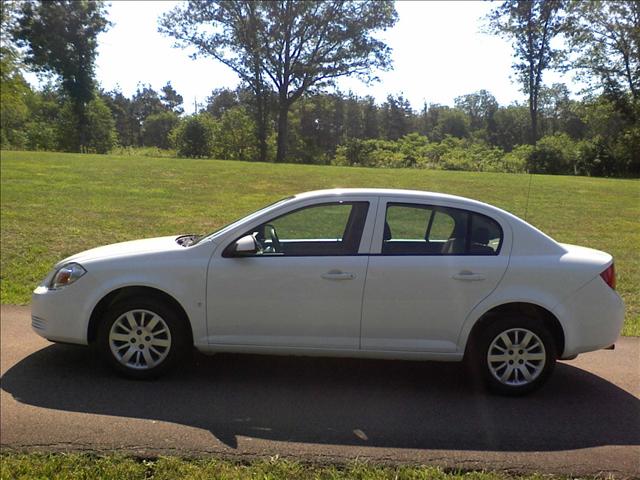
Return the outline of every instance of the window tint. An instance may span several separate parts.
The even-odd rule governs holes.
[[[499,249],[501,241],[502,233],[501,229],[495,221],[485,216],[476,214],[472,214],[470,246],[470,254],[495,254]]]
[[[424,241],[428,223],[432,213],[431,208],[418,208],[401,205],[395,205],[387,209],[387,216],[386,220],[393,233],[394,239],[415,240],[419,240]]]
[[[345,204],[336,204],[334,205],[325,205],[307,208],[299,210],[270,222],[276,228],[279,239],[284,240],[319,239],[328,240],[342,240],[353,205]]]
[[[270,220],[242,235],[253,235],[258,244],[259,248],[255,256],[321,256],[350,255],[357,254],[369,204],[368,202],[337,202],[310,206],[291,212]],[[233,256],[232,251],[225,255]]]
[[[455,226],[455,222],[452,216],[444,211],[434,211],[434,218],[429,232],[428,241],[446,241],[451,237]]]
[[[483,215],[470,212],[461,209],[413,204],[399,204],[389,203],[387,207],[382,250],[382,254],[393,255],[492,255],[498,254],[502,238],[502,231],[497,222]]]

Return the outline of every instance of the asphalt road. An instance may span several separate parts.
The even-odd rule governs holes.
[[[87,348],[52,344],[31,333],[29,308],[1,306],[1,341],[0,446],[5,450],[120,452],[144,456],[164,454],[187,456],[214,455],[224,457],[280,456],[319,461],[342,461],[357,458],[383,462],[423,463],[463,469],[480,469],[584,475],[607,473],[621,478],[640,477],[640,338],[621,338],[615,351],[601,351],[583,355],[573,361],[560,363],[548,384],[540,391],[523,398],[505,398],[484,394],[474,388],[461,365],[454,364],[224,355],[209,357],[195,355],[193,365],[153,382],[130,381],[113,375]]]

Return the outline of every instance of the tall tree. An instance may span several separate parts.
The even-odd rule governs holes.
[[[195,46],[198,54],[209,55],[233,69],[253,89],[258,99],[270,87],[276,91],[278,106],[278,122],[277,161],[285,161],[287,147],[288,113],[292,104],[306,92],[333,84],[337,77],[352,75],[367,81],[375,80],[372,68],[387,69],[391,67],[390,50],[385,43],[373,36],[375,32],[389,28],[395,24],[397,16],[393,2],[372,0],[356,1],[328,0],[302,1],[288,0],[268,1],[234,0],[190,0],[186,5],[177,7],[160,19],[160,31],[175,38],[180,46]]]
[[[15,1],[5,0],[0,3],[0,132],[0,145],[4,148],[12,146],[17,147],[22,146],[20,136],[15,134],[24,124],[27,120],[29,115],[27,101],[30,91],[29,87],[22,75],[19,52],[11,38],[10,31],[15,27],[19,5]]]
[[[483,89],[477,92],[456,97],[454,101],[455,107],[462,110],[469,118],[471,129],[475,130],[484,128],[488,128],[492,120],[494,114],[498,107],[498,103],[494,96],[488,91]]]
[[[176,46],[196,47],[192,57],[203,56],[210,56],[232,69],[253,93],[255,97],[254,115],[259,146],[259,161],[267,160],[268,90],[264,77],[262,50],[264,46],[260,44],[259,32],[262,22],[259,3],[250,1],[198,0],[191,0],[163,15],[159,20],[159,31],[173,37],[177,40]]]
[[[206,111],[214,117],[219,118],[228,110],[239,105],[240,101],[238,97],[237,91],[226,88],[213,89],[212,94],[207,99]]]
[[[640,99],[640,1],[596,1],[574,2],[570,17],[570,26],[569,43],[573,51],[580,52],[569,66],[577,70],[579,78],[593,85],[602,86],[610,92],[626,91],[631,93],[634,99]]]
[[[538,101],[540,89],[543,84],[543,73],[563,56],[563,50],[551,47],[551,40],[562,33],[566,26],[564,15],[565,0],[507,0],[492,11],[489,16],[489,27],[492,32],[513,42],[515,59],[513,66],[517,76],[521,82],[524,91],[528,96],[529,112],[531,124],[530,143],[535,146],[538,136]]]
[[[401,94],[397,96],[388,95],[386,102],[382,105],[381,110],[382,124],[383,134],[386,139],[392,140],[396,140],[407,134],[411,129],[411,121],[413,116],[413,112],[409,101]]]
[[[25,63],[32,66],[36,71],[51,73],[59,76],[64,90],[71,100],[77,124],[79,144],[75,148],[82,151],[87,139],[87,126],[86,109],[95,92],[94,71],[97,43],[97,36],[108,28],[109,24],[106,18],[106,9],[102,2],[90,0],[27,0],[22,3],[19,21],[14,33],[17,43],[26,49]]]
[[[180,115],[185,111],[182,107],[183,103],[183,97],[172,87],[170,80],[166,85],[162,87],[161,92],[161,101],[164,106],[169,110],[173,112],[178,115]]]

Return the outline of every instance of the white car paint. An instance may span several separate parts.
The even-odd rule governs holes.
[[[563,358],[614,344],[623,325],[624,307],[619,295],[599,276],[613,261],[610,255],[595,250],[558,243],[529,224],[502,209],[462,197],[417,191],[370,189],[337,189],[304,193],[272,205],[214,233],[194,245],[183,247],[172,237],[126,242],[89,250],[60,261],[32,295],[33,330],[50,341],[89,344],[89,321],[100,300],[118,289],[137,286],[154,288],[170,296],[183,308],[189,320],[195,347],[208,354],[223,351],[409,359],[462,360],[472,327],[491,309],[517,301],[540,306],[555,315],[564,335]],[[285,213],[321,202],[369,201],[369,208],[357,255],[339,256],[253,257],[226,258],[222,255],[226,248],[248,230]],[[495,256],[462,255],[458,256],[381,256],[385,209],[388,201],[453,207],[483,214],[499,222],[504,234],[501,251]],[[71,262],[79,263],[88,272],[74,283],[55,291],[47,287],[57,269]],[[469,272],[484,277],[478,281],[464,281],[452,277]],[[348,278],[322,278],[327,275],[348,274]]]

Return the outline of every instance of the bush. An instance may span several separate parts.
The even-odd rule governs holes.
[[[507,173],[523,173],[527,171],[527,167],[530,155],[532,154],[534,148],[530,145],[519,145],[510,152],[505,154],[502,161],[503,167],[503,171]]]
[[[83,146],[79,137],[77,116],[70,101],[66,101],[61,108],[57,119],[56,128],[58,149],[65,151],[78,151],[78,146],[82,146],[86,153],[98,153],[103,154],[108,152],[116,145],[117,135],[115,129],[115,123],[112,116],[111,111],[101,98],[97,97],[88,103],[85,110],[86,136]]]
[[[579,153],[577,142],[573,141],[567,134],[561,133],[544,137],[539,140],[528,158],[528,168],[530,172],[535,173],[562,174],[576,174],[580,162]]]
[[[179,122],[179,118],[176,113],[169,111],[149,115],[144,121],[142,133],[142,138],[144,146],[153,147],[157,147],[161,149],[170,149],[170,141],[169,136],[172,130],[176,127]]]
[[[214,141],[215,121],[208,113],[201,113],[186,118],[178,124],[170,134],[171,142],[180,157],[203,158],[211,157],[214,150]]]
[[[396,141],[349,139],[339,146],[333,164],[338,165],[395,168],[405,168],[409,167],[451,170],[482,171],[503,172],[501,171],[520,172],[525,170],[525,160],[512,158],[506,164],[503,150],[497,147],[492,147],[482,141],[474,141],[448,136],[441,142],[429,142],[427,137],[412,132]]]
[[[117,135],[115,128],[115,122],[109,108],[101,98],[95,97],[87,106],[86,112],[87,126],[87,138],[85,147],[89,152],[102,154],[107,153],[116,145]]]
[[[214,155],[218,158],[233,160],[256,160],[258,156],[257,147],[256,127],[255,123],[246,111],[245,107],[234,107],[225,111],[222,115],[219,121],[215,121],[214,136]]]

